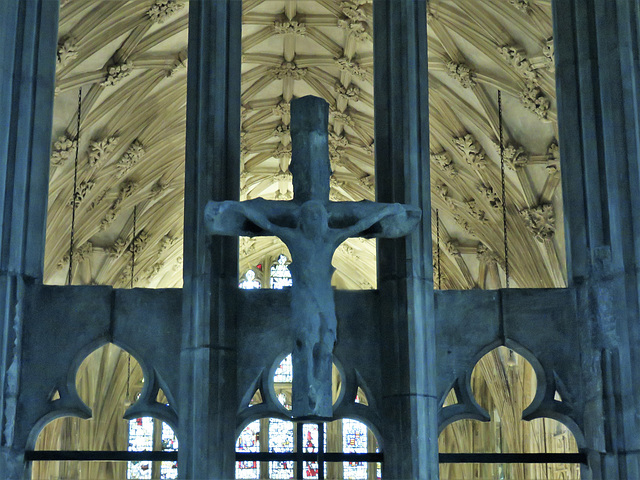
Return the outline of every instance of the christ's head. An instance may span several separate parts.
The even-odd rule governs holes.
[[[315,200],[311,200],[304,203],[301,208],[299,222],[299,226],[304,234],[309,237],[324,237],[328,229],[328,214],[325,207],[320,201]]]

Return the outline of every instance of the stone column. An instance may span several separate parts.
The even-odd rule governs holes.
[[[204,207],[209,200],[237,200],[239,195],[240,141],[240,106],[241,0],[201,0],[190,2],[188,92],[186,155],[184,257],[183,343],[181,357],[181,385],[179,411],[179,467],[181,479],[227,479],[235,476],[236,378],[236,343],[234,306],[238,280],[237,263],[238,240],[234,237],[212,237],[205,234]]]
[[[640,136],[638,30],[639,10],[637,0],[555,0],[554,5],[555,45],[560,144],[568,261],[568,277],[578,296],[579,317],[584,323],[582,341],[585,401],[585,427],[586,449],[594,479],[640,478],[640,372],[640,349],[639,288],[637,266],[640,259]]]
[[[427,44],[426,19],[426,2],[413,0],[374,0],[374,62],[376,165],[377,193],[379,201],[407,203],[422,208],[423,220],[414,233],[400,240],[378,240],[379,287],[382,304],[381,325],[381,338],[386,339],[381,347],[383,396],[380,412],[384,420],[383,445],[384,456],[383,478],[438,479],[437,406],[435,355],[435,321],[434,317],[430,209]]]
[[[14,432],[21,417],[16,403],[19,391],[20,351],[22,324],[22,302],[25,285],[41,281],[42,275],[49,173],[49,163],[58,21],[58,2],[49,0],[20,0],[4,3],[0,23],[0,351],[0,468],[6,478],[21,478],[25,473],[23,458],[24,445],[14,444]]]

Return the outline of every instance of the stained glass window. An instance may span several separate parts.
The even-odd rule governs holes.
[[[260,421],[256,420],[248,425],[241,433],[236,443],[236,452],[247,452],[254,453],[260,451]],[[236,479],[260,479],[260,471],[259,462],[253,461],[241,461],[236,463]]]
[[[256,275],[254,271],[250,269],[245,274],[242,281],[239,284],[239,288],[246,289],[261,289],[261,282],[256,279]]]
[[[275,370],[274,377],[274,387],[278,400],[286,409],[291,410],[291,403],[292,379],[293,375],[292,366],[292,357],[290,353],[289,355],[285,357]]]
[[[269,420],[269,452],[294,452],[294,426],[292,422],[271,418]],[[277,462],[269,462],[269,477],[272,479],[287,479],[294,478],[294,461],[279,461]]]
[[[161,446],[163,451],[178,451],[178,441],[174,431],[169,425],[163,422],[161,430]],[[177,461],[171,462],[161,462],[160,479],[178,479],[178,468]]]
[[[178,447],[178,441],[174,431],[168,424],[161,422],[150,417],[143,417],[135,419],[129,421],[129,432],[128,451],[177,451]],[[133,480],[152,479],[153,463],[150,461],[132,461],[127,463],[127,479]],[[178,472],[177,461],[171,462],[160,462],[159,466],[160,470],[160,479],[176,479]],[[159,445],[154,444],[155,430],[156,427],[161,428]]]
[[[240,461],[236,463],[236,479],[256,479],[260,478],[281,479],[301,478],[311,480],[323,478],[338,478],[364,480],[371,478],[381,478],[381,463],[356,462],[324,463],[321,470],[317,461],[305,459],[295,454],[318,454],[322,452],[365,453],[379,451],[374,437],[365,424],[351,419],[338,420],[331,423],[300,424],[273,418],[253,422],[246,427],[238,438],[235,452],[242,453],[260,452],[259,438],[263,439],[262,453],[272,457],[261,473],[259,462]],[[297,460],[278,460],[278,454],[293,453]],[[260,432],[261,424],[265,429],[264,434]],[[320,435],[320,425],[324,429]],[[374,476],[368,478],[368,473]]]
[[[302,444],[304,453],[318,453],[319,438],[318,431],[318,424],[303,424],[303,440]],[[303,479],[318,479],[318,462],[305,462],[303,464]],[[326,451],[326,424],[324,424],[323,447],[323,451]]]
[[[143,417],[129,421],[129,432],[128,451],[149,451],[153,450],[153,440],[154,422],[152,418],[148,417]],[[133,461],[128,463],[127,474],[127,479],[152,479],[152,461]]]
[[[367,429],[366,425],[358,421],[350,419],[343,419],[342,423],[343,433],[343,452],[348,453],[367,453]],[[343,462],[344,479],[357,480],[367,480],[367,463],[363,462]]]
[[[286,287],[290,287],[292,283],[291,273],[287,265],[288,261],[287,256],[280,254],[275,264],[271,266],[270,273],[270,287],[273,289],[282,289]]]

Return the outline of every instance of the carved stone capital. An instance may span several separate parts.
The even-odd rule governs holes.
[[[555,224],[555,214],[553,206],[550,204],[542,204],[534,207],[521,210],[520,213],[528,229],[538,241],[543,242],[544,240],[553,238],[556,229]]]

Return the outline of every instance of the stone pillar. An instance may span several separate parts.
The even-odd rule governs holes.
[[[21,417],[18,405],[23,296],[26,284],[42,281],[48,185],[58,20],[58,2],[49,0],[20,0],[4,3],[0,23],[0,352],[0,470],[6,478],[21,478],[26,475],[23,459],[25,445],[14,443],[14,432]]]
[[[227,479],[235,476],[236,378],[236,343],[234,306],[238,280],[237,263],[238,239],[234,237],[213,237],[206,235],[204,223],[204,207],[209,200],[237,200],[239,195],[240,141],[241,0],[203,0],[190,2],[188,93],[186,155],[183,316],[183,343],[181,357],[181,382],[179,412],[179,462],[180,478],[197,479]]]
[[[582,340],[585,401],[585,435],[593,479],[615,479],[640,478],[640,372],[640,329],[639,306],[640,299],[637,266],[640,259],[640,84],[638,22],[640,12],[637,0],[555,0],[554,5],[555,45],[560,144],[568,261],[568,277],[578,296],[578,317],[584,321]]]
[[[379,201],[411,204],[422,209],[423,221],[412,234],[400,240],[378,240],[379,287],[382,304],[381,335],[386,341],[381,347],[383,384],[385,389],[380,410],[384,423],[382,436],[384,456],[383,478],[438,479],[437,406],[435,355],[435,324],[434,320],[430,208],[427,45],[426,18],[426,2],[413,0],[374,0],[374,46],[376,162],[377,194]]]

